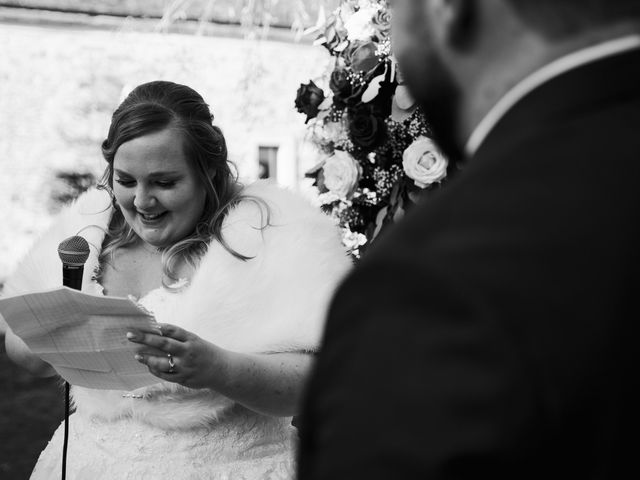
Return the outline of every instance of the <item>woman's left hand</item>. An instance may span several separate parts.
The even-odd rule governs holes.
[[[141,363],[147,366],[152,374],[165,381],[177,383],[190,388],[203,388],[215,386],[216,377],[220,378],[225,364],[225,354],[224,350],[192,333],[170,324],[160,324],[161,333],[151,333],[132,330],[127,335],[128,340],[134,343],[142,345],[135,358]]]
[[[162,380],[177,383],[193,389],[209,388],[246,407],[263,415],[290,416],[298,413],[305,380],[310,370],[312,359],[310,354],[293,352],[271,353],[243,353],[224,349],[174,325],[161,324],[161,332],[154,333],[131,330],[127,336],[130,341],[140,345],[136,359],[148,367],[151,373]]]

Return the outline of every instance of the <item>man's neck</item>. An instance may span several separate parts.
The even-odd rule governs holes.
[[[640,33],[639,25],[618,25],[595,31],[563,41],[552,43],[535,36],[522,36],[517,43],[512,43],[502,56],[489,58],[481,71],[467,77],[468,81],[462,83],[463,93],[459,107],[460,119],[457,135],[460,145],[465,145],[472,133],[491,110],[504,96],[525,79],[549,64],[574,52],[617,38]]]

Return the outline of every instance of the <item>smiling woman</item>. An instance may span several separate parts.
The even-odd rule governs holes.
[[[140,86],[130,93],[114,113],[108,136],[101,148],[108,165],[101,186],[111,193],[117,209],[111,223],[110,236],[101,255],[104,263],[120,247],[142,248],[146,244],[166,252],[163,263],[164,280],[176,281],[179,256],[184,257],[184,265],[193,265],[210,238],[216,238],[226,247],[221,231],[222,220],[229,208],[239,201],[241,188],[234,177],[227,155],[226,142],[220,129],[212,124],[213,116],[201,96],[189,87],[169,82],[151,82]]]
[[[189,87],[159,80],[135,88],[113,115],[109,133],[102,146],[107,166],[101,187],[90,191],[65,210],[17,271],[28,271],[30,265],[59,270],[57,263],[48,264],[50,245],[80,231],[94,247],[84,270],[95,273],[83,282],[83,292],[138,297],[140,304],[155,315],[162,333],[154,334],[131,331],[123,341],[139,345],[135,358],[159,379],[157,384],[130,392],[101,391],[72,386],[72,392],[77,409],[70,419],[68,478],[244,478],[292,478],[295,432],[291,425],[310,365],[312,352],[318,347],[326,307],[334,288],[350,265],[332,221],[296,195],[264,181],[247,186],[239,184],[228,162],[225,141],[202,97]],[[59,428],[37,463],[31,479],[52,479],[59,474],[63,432]],[[43,376],[56,374],[49,365],[31,353],[19,338],[7,331],[7,350],[12,360]],[[22,278],[18,272],[5,286],[9,294],[54,287],[40,278]]]
[[[134,139],[122,145],[115,156],[113,193],[127,223],[142,241],[156,248],[167,247],[188,236],[202,215],[205,207],[206,191],[200,184],[184,153],[182,135],[179,130],[168,127],[161,131]]]

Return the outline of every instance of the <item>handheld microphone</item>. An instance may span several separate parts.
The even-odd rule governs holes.
[[[62,241],[58,247],[58,253],[63,265],[63,285],[76,290],[81,290],[84,267],[90,252],[88,243],[82,236],[72,236]]]
[[[82,236],[72,236],[62,241],[58,247],[58,253],[59,257],[62,262],[63,274],[63,285],[76,290],[81,290],[84,267],[90,253],[88,242]],[[65,408],[64,433],[62,459],[62,480],[66,479],[69,426],[70,404],[70,386],[68,382],[65,382]]]

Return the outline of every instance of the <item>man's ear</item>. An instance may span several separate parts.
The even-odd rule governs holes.
[[[475,22],[477,18],[477,2],[483,0],[425,0],[432,20],[432,24],[437,41],[444,45],[458,49],[466,49],[472,44],[476,27]]]

